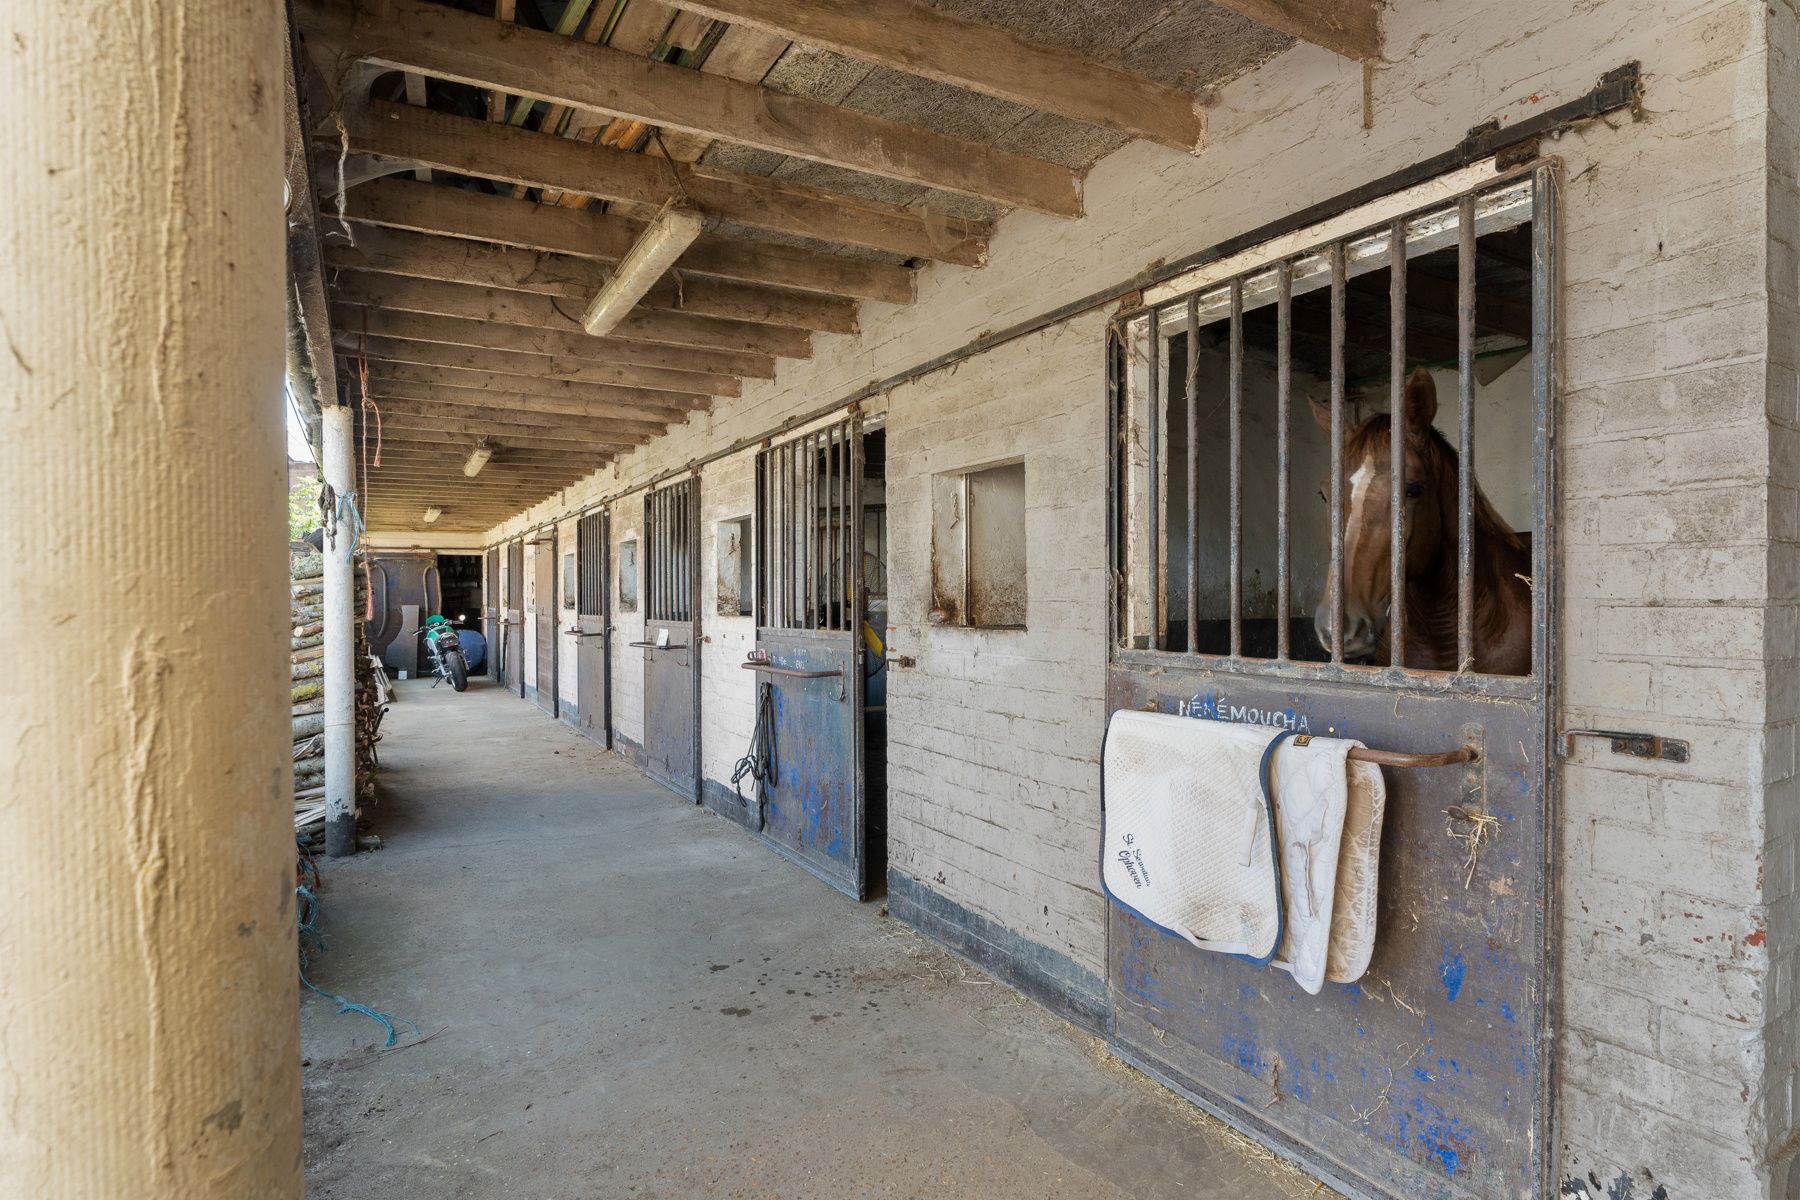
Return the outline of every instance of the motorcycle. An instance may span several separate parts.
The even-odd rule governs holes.
[[[439,680],[448,681],[457,693],[467,690],[468,669],[456,630],[445,616],[437,614],[428,619],[421,632],[434,677],[433,687]]]

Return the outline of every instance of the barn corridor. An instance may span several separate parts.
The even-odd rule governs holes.
[[[430,1041],[378,1056],[380,1029],[311,993],[302,1002],[308,1195],[314,1199],[527,1196],[537,1198],[971,1196],[1273,1200],[1315,1195],[1315,1184],[1106,1057],[1092,1040],[883,916],[879,900],[858,906],[756,844],[744,831],[681,802],[624,763],[516,697],[484,683],[461,695],[413,681],[390,712],[383,746],[382,852],[325,864],[322,928],[331,945],[310,971],[318,985],[414,1022]]]

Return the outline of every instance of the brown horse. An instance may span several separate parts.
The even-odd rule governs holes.
[[[1472,661],[1458,664],[1458,453],[1432,425],[1437,408],[1436,386],[1429,372],[1421,366],[1407,379],[1404,403],[1406,482],[1405,590],[1406,608],[1404,665],[1409,668],[1521,675],[1531,672],[1531,554],[1527,543],[1502,520],[1476,483],[1473,489],[1473,620]],[[1343,573],[1344,577],[1344,658],[1389,662],[1391,449],[1391,418],[1378,413],[1347,432],[1342,461],[1345,477]],[[1333,575],[1313,621],[1322,646],[1331,646],[1332,602],[1339,580]],[[1313,400],[1314,418],[1330,436],[1330,410]]]

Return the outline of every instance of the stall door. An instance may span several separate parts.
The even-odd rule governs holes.
[[[504,664],[503,684],[522,698],[525,688],[523,667],[524,581],[524,546],[520,540],[507,545],[506,560],[506,605],[503,620],[502,660]]]
[[[1556,562],[1545,518],[1553,451],[1548,177],[1524,175],[1413,212],[1397,197],[1365,235],[1197,274],[1192,288],[1117,319],[1112,357],[1115,580],[1121,585],[1108,680],[1108,710],[1141,709],[1361,741],[1386,780],[1376,900],[1373,957],[1310,995],[1286,972],[1196,947],[1110,903],[1106,963],[1118,1052],[1359,1196],[1414,1200],[1546,1200],[1553,1195],[1548,1111],[1553,880],[1547,736]],[[1507,346],[1512,380],[1490,388],[1478,370],[1477,335]],[[1504,523],[1483,497],[1509,485],[1512,455],[1529,466]],[[1378,306],[1389,314],[1372,340],[1345,317]],[[1507,614],[1504,640],[1473,619],[1481,601]],[[1429,289],[1461,297],[1452,312],[1416,300]],[[1437,496],[1443,520],[1412,525]]]
[[[487,640],[488,675],[493,678],[498,678],[499,637],[501,632],[502,608],[500,600],[499,548],[489,548],[484,556],[483,599],[483,633]]]
[[[648,774],[686,799],[698,802],[698,729],[699,693],[697,528],[698,524],[698,479],[688,478],[651,492],[645,498],[646,588],[645,638],[632,644],[641,648],[645,659],[644,752]]]
[[[537,684],[536,700],[540,707],[554,716],[558,713],[557,651],[559,638],[557,580],[558,549],[555,531],[551,530],[541,535],[535,549],[535,672]]]
[[[610,685],[610,631],[608,557],[610,538],[608,515],[604,510],[585,515],[578,520],[576,557],[578,580],[576,649],[577,675],[577,723],[584,734],[606,746],[611,746]]]
[[[760,792],[762,836],[778,850],[835,887],[859,899],[867,894],[863,773],[862,600],[862,458],[860,422],[854,419],[760,452],[757,470],[758,644],[768,663],[755,665],[759,707],[773,727],[773,776]]]

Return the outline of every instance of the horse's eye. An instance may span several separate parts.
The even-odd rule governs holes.
[[[1405,490],[1405,494],[1408,499],[1417,499],[1423,495],[1425,488],[1422,482],[1414,481],[1408,483]]]

